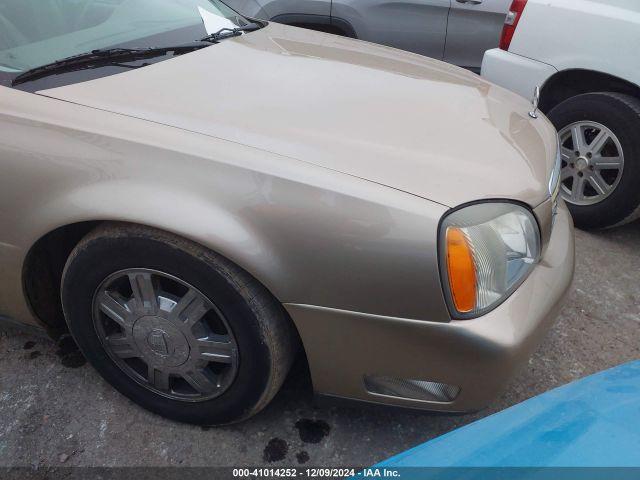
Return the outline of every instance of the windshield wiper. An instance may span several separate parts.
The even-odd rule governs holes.
[[[168,54],[179,55],[209,46],[202,42],[194,42],[182,45],[144,48],[120,48],[98,49],[85,53],[64,58],[26,71],[15,77],[12,82],[12,86],[39,79],[51,75],[104,66],[113,65],[129,68],[138,68],[138,66],[123,65],[119,62],[130,62]]]
[[[85,53],[64,58],[26,71],[15,77],[12,82],[13,86],[46,77],[46,76],[111,65],[120,66],[126,68],[138,68],[145,65],[136,66],[124,65],[119,62],[130,62],[168,54],[179,55],[203,48],[224,39],[262,28],[264,25],[257,21],[238,27],[221,29],[194,42],[181,45],[143,48],[118,48],[98,49]]]
[[[223,28],[200,39],[200,41],[205,42],[218,42],[226,38],[233,37],[241,35],[246,32],[257,30],[263,27],[260,23],[254,22],[242,26],[231,28],[227,27]]]

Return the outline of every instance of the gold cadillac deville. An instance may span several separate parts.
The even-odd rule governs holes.
[[[355,40],[242,17],[218,0],[7,0],[0,3],[0,318],[59,332],[67,328],[90,363],[113,387],[149,410],[179,421],[214,425],[244,420],[262,409],[278,391],[297,353],[308,362],[314,390],[318,395],[439,411],[470,412],[488,404],[535,348],[554,319],[572,280],[574,262],[573,223],[558,196],[559,156],[556,131],[543,115],[535,115],[529,102],[462,69],[421,56]]]

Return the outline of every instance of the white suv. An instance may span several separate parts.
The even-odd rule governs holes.
[[[536,87],[540,85],[540,108],[558,128],[562,151],[562,194],[572,211],[576,225],[583,228],[602,228],[627,223],[640,215],[640,0],[514,0],[506,20],[499,48],[486,51],[482,66],[482,76],[530,99]]]

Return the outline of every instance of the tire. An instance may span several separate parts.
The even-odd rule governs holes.
[[[613,170],[608,170],[609,179],[606,186],[610,193],[602,194],[603,199],[591,204],[577,204],[568,198],[568,191],[563,195],[571,212],[576,226],[583,229],[602,229],[624,224],[640,217],[640,190],[637,186],[640,178],[640,137],[637,132],[640,131],[640,100],[631,96],[617,93],[602,92],[579,95],[568,99],[555,107],[548,113],[548,117],[559,132],[578,122],[596,123],[604,126],[613,133],[622,149],[624,160],[621,174]]]
[[[62,303],[69,329],[83,354],[105,380],[123,394],[148,410],[177,421],[208,425],[228,424],[246,419],[265,407],[280,388],[288,372],[298,345],[297,334],[280,303],[252,276],[225,258],[197,244],[151,228],[126,224],[107,223],[100,226],[83,238],[69,256],[62,277]],[[205,337],[225,340],[224,354],[208,364],[199,346]],[[111,310],[101,307],[116,298],[118,305]],[[153,285],[153,294],[142,294],[145,285]],[[139,289],[126,279],[140,279]],[[183,368],[177,376],[170,372]],[[138,298],[157,299],[139,302]],[[226,363],[216,363],[222,357]]]

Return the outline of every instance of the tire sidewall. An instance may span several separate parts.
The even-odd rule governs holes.
[[[243,298],[238,285],[234,285],[232,273],[210,258],[195,256],[161,241],[148,238],[123,236],[114,238],[94,238],[69,259],[63,276],[62,297],[65,314],[69,328],[81,351],[101,375],[120,392],[151,411],[173,419],[190,423],[207,424],[222,424],[240,420],[249,414],[262,397],[267,386],[271,368],[271,358],[258,319],[250,304],[250,299]],[[217,398],[199,402],[185,402],[164,397],[145,388],[125,374],[109,356],[103,347],[96,333],[92,318],[94,294],[99,285],[112,273],[131,268],[143,268],[159,270],[186,281],[208,297],[224,315],[238,345],[238,368],[235,379],[229,388]]]
[[[550,110],[548,117],[559,131],[571,124],[582,121],[592,121],[606,126],[616,135],[622,147],[624,156],[624,167],[622,177],[615,190],[606,198],[597,204],[584,206],[567,203],[577,226],[588,228],[600,228],[612,226],[623,221],[632,214],[640,203],[640,191],[637,187],[638,178],[640,178],[640,142],[640,116],[631,106],[621,100],[621,97],[637,102],[634,98],[615,94],[595,93],[573,97]]]

